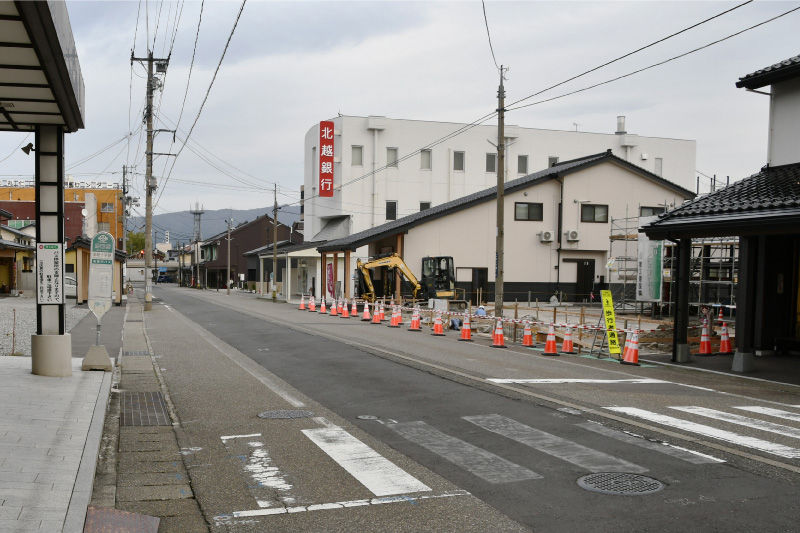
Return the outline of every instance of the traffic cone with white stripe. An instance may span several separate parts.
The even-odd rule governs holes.
[[[326,308],[326,298],[324,295],[321,299],[321,304],[319,312],[322,314],[326,314],[327,313]]]
[[[548,332],[545,347],[543,354],[550,356],[558,356],[557,345],[555,337],[554,325],[550,324]]]
[[[381,322],[386,320],[385,317],[385,307],[383,302],[380,303],[379,312],[379,321]]]
[[[407,331],[417,331],[417,332],[421,331],[421,323],[419,310],[418,308],[414,308],[412,315],[410,326]]]
[[[503,329],[502,324],[502,319],[498,318],[494,332],[493,339],[493,343],[490,347],[497,348],[508,348],[505,346]]]
[[[337,301],[338,300],[334,299],[331,306],[330,312],[330,316],[337,316]]]
[[[571,325],[567,324],[563,340],[561,352],[559,353],[566,354],[575,354],[573,343],[571,335]]]
[[[343,297],[342,299],[340,299],[338,303],[338,307],[337,311],[339,315],[342,315],[343,313],[344,301]]]
[[[388,327],[397,328],[401,327],[400,326],[399,312],[397,306],[393,306],[392,311],[392,313],[390,323]]]
[[[638,362],[638,356],[639,352],[638,343],[638,334],[634,333],[631,339],[630,344],[628,349],[625,353],[624,358],[620,362],[625,365],[640,366]]]
[[[310,301],[308,309],[311,312],[315,312],[316,310],[315,298],[313,295],[310,297]]]
[[[465,316],[461,330],[461,335],[458,341],[467,341],[472,342],[471,333],[470,315],[467,313]]]
[[[354,298],[352,302],[352,307],[350,313],[353,317],[356,317],[358,314],[357,306],[355,298]]]
[[[370,322],[371,318],[369,311],[369,303],[365,299],[364,304],[363,313],[361,321],[365,321]]]
[[[373,310],[373,316],[371,324],[379,324],[381,323],[379,307],[377,301],[374,305]]]
[[[732,355],[733,353],[728,331],[726,326],[723,322],[721,330],[721,336],[719,350],[715,355]]]
[[[522,346],[527,347],[532,347],[533,343],[532,332],[530,322],[526,320],[524,323],[525,324],[523,337],[523,341]]]
[[[340,316],[340,318],[350,318],[350,314],[348,310],[347,302],[348,301],[344,300],[341,307],[339,312]]]
[[[631,338],[630,334],[627,331],[625,332],[626,340],[622,354],[622,359],[624,359],[627,355],[630,348]]]
[[[700,347],[697,355],[702,356],[710,356],[714,355],[711,348],[711,345],[707,326],[704,324],[702,329]]]
[[[724,318],[723,317],[723,309],[721,306],[720,308],[717,320],[719,322],[723,322]]]
[[[442,315],[440,311],[438,311],[434,323],[433,333],[430,335],[437,336],[445,336],[443,328]]]
[[[299,309],[300,310],[302,311],[306,309],[304,295],[301,295],[301,300],[300,304]]]

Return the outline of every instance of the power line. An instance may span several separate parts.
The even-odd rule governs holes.
[[[492,58],[497,69],[500,70],[493,49],[490,32],[486,12],[485,2],[486,1],[482,0],[483,15],[484,17],[487,34],[489,44]]]
[[[187,98],[188,94],[189,86],[193,70],[193,66],[196,54],[198,39],[199,41],[199,35],[204,5],[204,0],[201,3],[200,10],[195,39],[193,53],[186,85],[185,95],[181,107],[181,109],[178,120],[175,126],[176,129],[178,129],[182,116]]]
[[[690,30],[742,7],[752,2],[754,0],[749,0],[736,6],[681,30],[651,43],[619,57],[549,87],[507,105],[510,107],[574,80],[605,67],[653,46]]]

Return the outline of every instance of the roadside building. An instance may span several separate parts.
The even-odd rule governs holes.
[[[23,231],[8,224],[13,214],[0,208],[0,296],[15,295],[26,292],[33,294],[36,280],[33,274],[35,236],[31,235],[29,231]]]
[[[756,355],[769,355],[777,351],[800,353],[800,213],[800,81],[800,55],[740,77],[735,86],[768,95],[770,99],[767,164],[756,173],[723,189],[673,209],[641,229],[649,238],[675,241],[678,254],[674,362],[690,361],[687,329],[689,318],[689,282],[692,276],[690,265],[692,240],[720,236],[739,236],[738,287],[736,297],[736,351],[733,361],[733,370],[743,372],[757,369]]]

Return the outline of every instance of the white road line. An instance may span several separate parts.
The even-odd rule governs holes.
[[[462,440],[446,434],[423,422],[418,421],[394,424],[387,426],[401,435],[408,440],[421,446],[492,484],[506,483],[534,479],[541,479],[542,476],[530,470]]]
[[[225,441],[238,438],[247,438],[260,437],[263,435],[260,433],[254,433],[256,434],[238,435],[226,436],[222,436],[219,438],[223,441]]]
[[[486,380],[494,383],[517,384],[560,384],[573,383],[578,384],[582,383],[591,384],[670,384],[672,382],[650,378],[632,379],[573,379],[569,378],[541,379],[507,379],[491,378]]]
[[[214,517],[215,522],[219,525],[231,522],[232,519],[282,514],[288,514],[333,509],[337,509],[405,502],[415,504],[420,501],[432,499],[437,499],[472,495],[463,489],[439,494],[407,496],[397,496],[385,498],[378,498],[335,502],[311,505],[240,511]]]
[[[301,430],[305,435],[343,468],[373,493],[377,496],[385,496],[427,491],[433,490],[413,477],[371,448],[341,428],[335,426],[316,429]]]
[[[462,418],[480,427],[521,443],[555,457],[585,468],[593,472],[647,472],[647,469],[629,462],[534,428],[500,415],[493,415],[466,416]]]
[[[800,438],[800,429],[777,424],[770,422],[716,410],[693,406],[677,406],[669,408],[731,423],[782,435],[794,438]]]
[[[279,468],[275,466],[263,442],[254,439],[262,434],[252,434],[248,435],[226,436],[221,437],[222,442],[233,458],[241,459],[245,475],[248,479],[247,488],[261,508],[271,507],[278,504],[274,496],[276,490],[279,494],[279,500],[285,505],[295,503],[295,499],[290,492],[293,488]]]
[[[794,413],[787,411],[772,408],[756,406],[737,406],[733,408],[771,416],[785,419],[800,422],[800,414]]]
[[[664,442],[653,442],[644,438],[618,430],[593,422],[587,422],[576,425],[590,431],[631,444],[655,451],[695,464],[723,463],[726,461],[702,453],[687,449]]]
[[[758,450],[785,458],[800,458],[800,450],[790,447],[716,428],[659,414],[633,407],[605,407],[609,410],[640,418],[675,428],[732,443],[741,446]]]

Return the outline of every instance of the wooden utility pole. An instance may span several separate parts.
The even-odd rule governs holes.
[[[277,184],[275,184],[274,193],[273,225],[273,254],[272,285],[272,298],[273,302],[277,302],[277,292],[276,288],[277,284],[277,235],[278,229],[277,212],[278,208],[277,199]]]
[[[503,80],[504,69],[501,65],[500,74],[500,84],[498,90],[498,135],[497,148],[498,152],[497,171],[497,202],[496,209],[497,213],[496,232],[496,264],[495,287],[495,316],[503,318],[504,282],[504,178],[505,159],[504,128],[504,100],[505,94]]]

